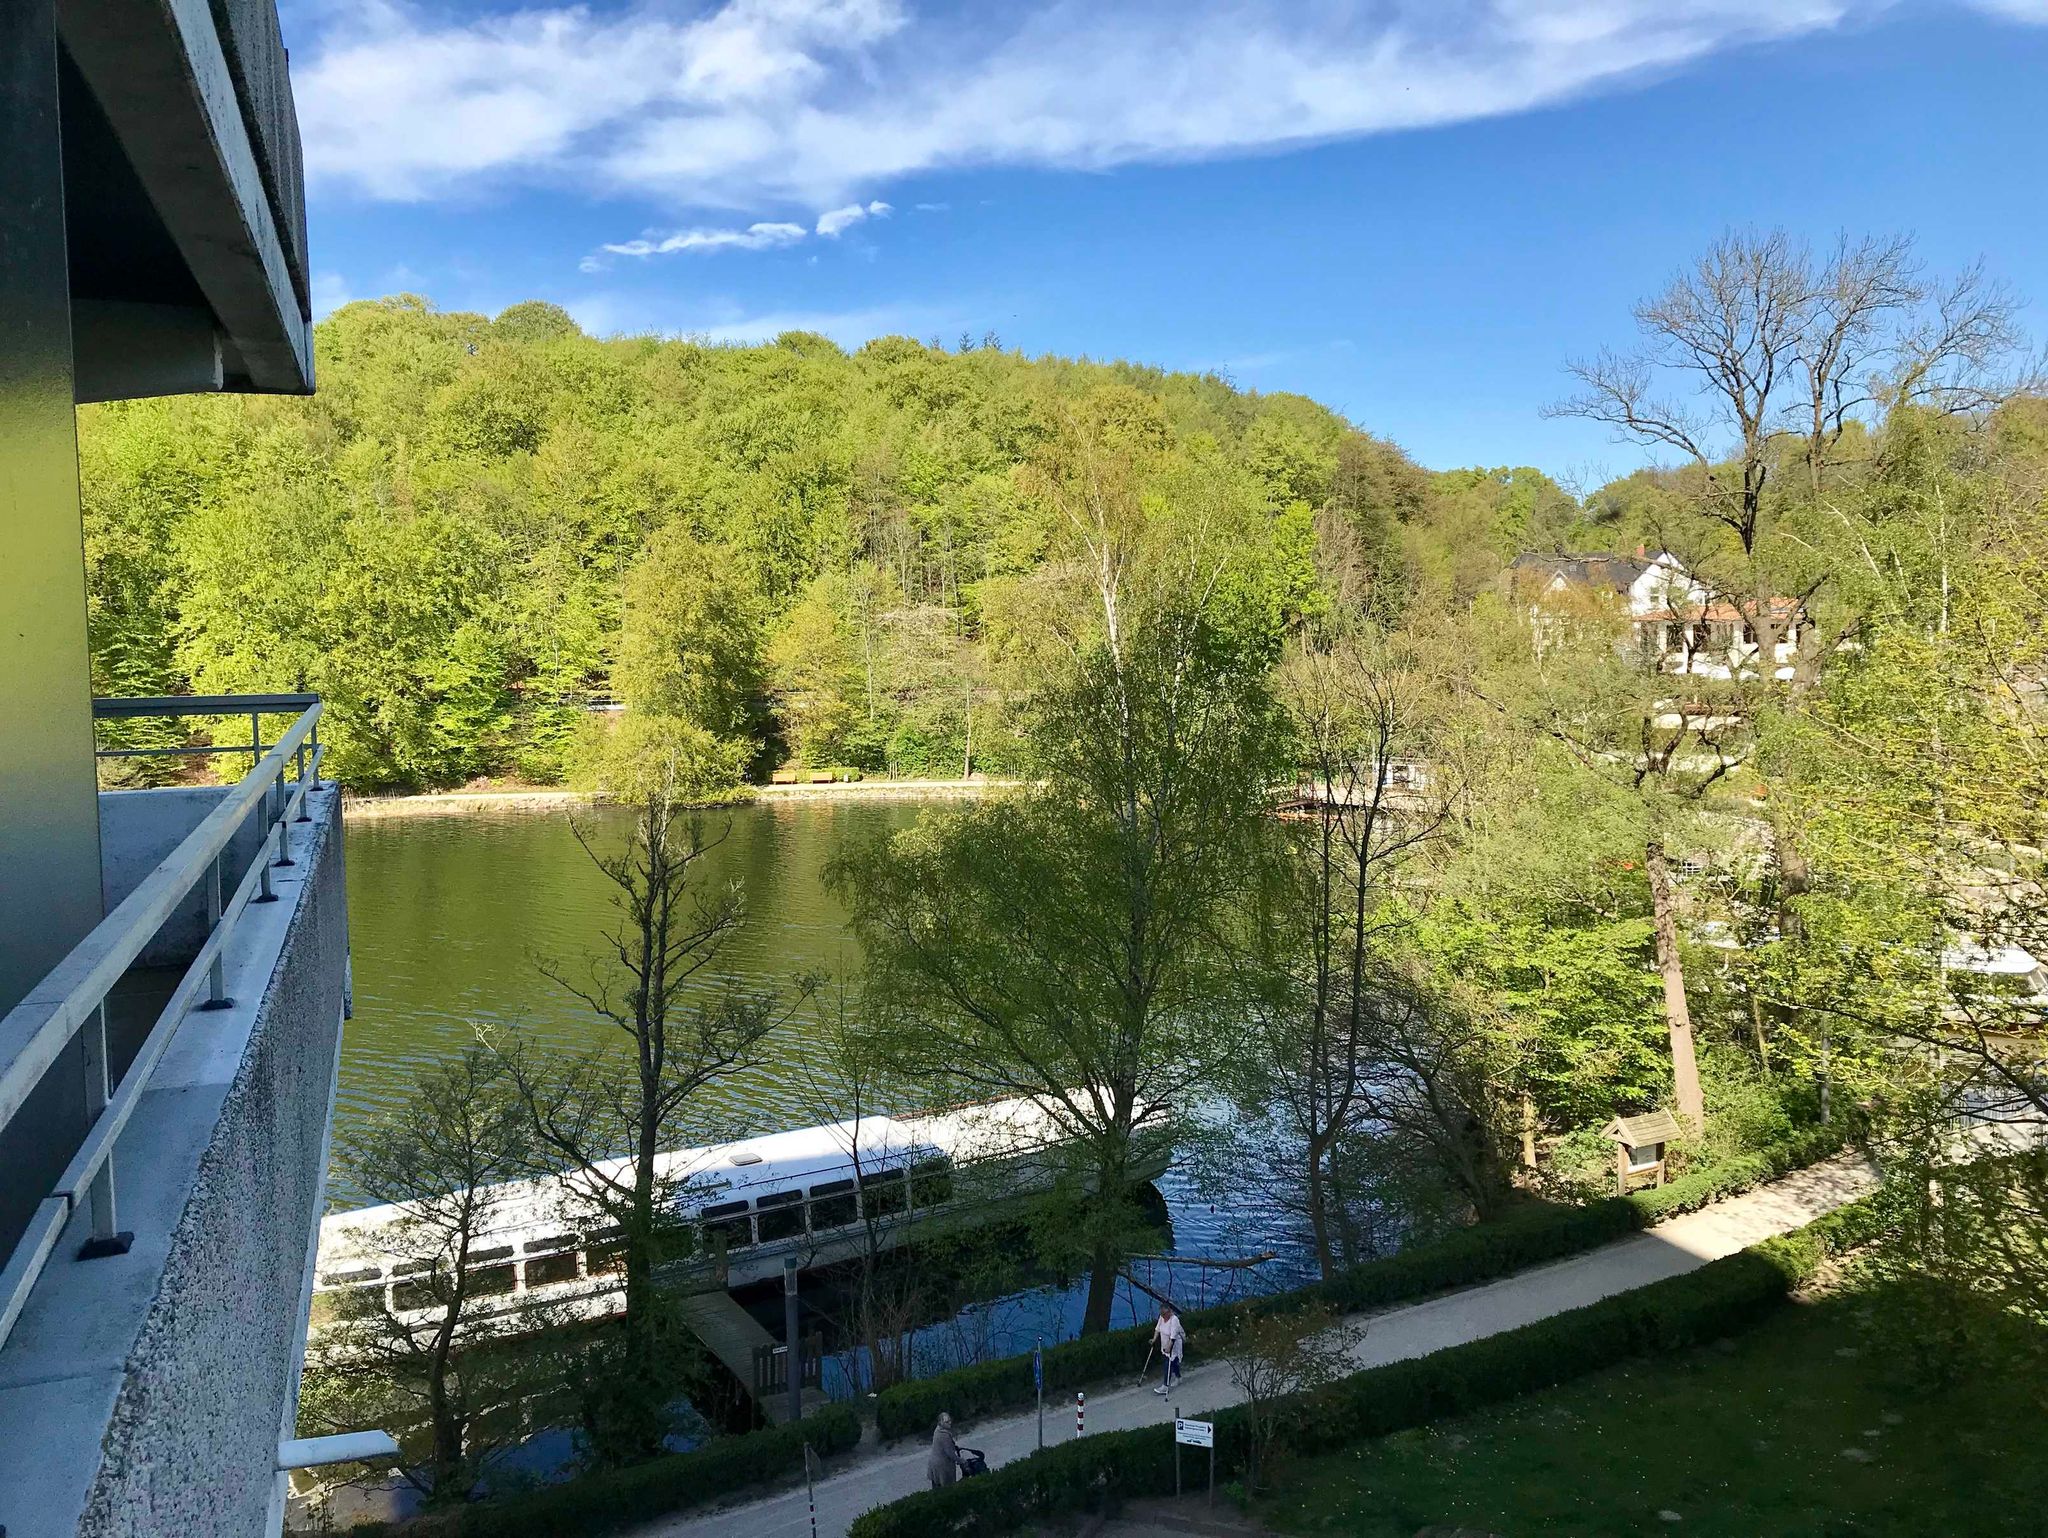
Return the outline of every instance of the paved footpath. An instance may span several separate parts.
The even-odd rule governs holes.
[[[1370,1327],[1354,1358],[1360,1367],[1377,1366],[1483,1338],[1687,1271],[1799,1226],[1876,1188],[1876,1174],[1858,1158],[1842,1157],[1575,1257],[1408,1306],[1354,1318]],[[854,1518],[872,1507],[925,1488],[926,1445],[918,1438],[883,1446],[869,1442],[835,1463],[816,1489],[819,1538],[842,1538]],[[1089,1433],[1146,1426],[1170,1419],[1174,1409],[1193,1416],[1238,1402],[1226,1362],[1201,1360],[1199,1339],[1190,1341],[1190,1365],[1170,1404],[1143,1385],[1105,1386],[1087,1397],[1086,1422]],[[665,1520],[637,1529],[632,1538],[809,1538],[810,1521],[803,1487],[761,1499]],[[1034,1451],[1037,1444],[1036,1412],[992,1418],[959,1428],[959,1442],[983,1450],[992,1468]],[[1046,1404],[1047,1443],[1073,1436],[1073,1407],[1070,1399]]]

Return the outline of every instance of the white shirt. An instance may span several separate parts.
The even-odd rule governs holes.
[[[1155,1327],[1155,1339],[1163,1355],[1170,1359],[1179,1359],[1182,1355],[1186,1332],[1177,1313],[1171,1316],[1161,1316]]]

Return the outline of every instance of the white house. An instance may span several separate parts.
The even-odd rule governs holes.
[[[1656,657],[1661,672],[1722,680],[1754,676],[1760,643],[1753,624],[1736,606],[1711,593],[1669,552],[1636,555],[1523,553],[1512,562],[1509,574],[1522,588],[1541,626],[1554,623],[1557,612],[1568,605],[1613,604],[1627,617],[1637,650]],[[1778,634],[1774,648],[1774,677],[1790,679],[1799,637],[1799,607],[1790,599],[1772,598],[1771,616]]]

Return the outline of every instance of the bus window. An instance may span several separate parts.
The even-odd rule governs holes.
[[[702,1209],[700,1216],[706,1236],[722,1236],[729,1250],[753,1244],[752,1224],[747,1215],[749,1203],[743,1200],[711,1205]]]
[[[429,1262],[407,1262],[393,1267],[392,1307],[400,1312],[432,1308],[437,1305],[437,1294],[445,1295],[446,1289],[435,1285],[436,1266]]]
[[[800,1236],[804,1231],[801,1191],[767,1193],[757,1199],[759,1238],[763,1243]]]
[[[514,1251],[511,1245],[502,1245],[470,1252],[466,1278],[466,1290],[473,1295],[486,1296],[508,1294],[514,1291],[516,1284],[515,1267],[510,1262]]]
[[[911,1193],[913,1204],[921,1208],[936,1206],[950,1200],[953,1194],[953,1172],[949,1161],[942,1156],[924,1159],[915,1164],[910,1171]]]
[[[908,1190],[902,1170],[887,1170],[861,1177],[860,1184],[866,1211],[870,1216],[885,1215],[904,1211],[907,1205]]]
[[[310,1320],[317,1325],[333,1323],[337,1321],[375,1317],[383,1311],[385,1300],[384,1288],[381,1283],[373,1285],[354,1285],[315,1292]]]
[[[525,1262],[525,1283],[528,1288],[574,1281],[578,1276],[575,1234],[561,1234],[527,1242],[522,1248],[529,1257]]]
[[[853,1194],[854,1182],[849,1179],[821,1183],[810,1188],[811,1227],[814,1232],[846,1226],[854,1222],[857,1216],[856,1200]]]
[[[625,1252],[622,1227],[610,1226],[592,1231],[585,1236],[586,1255],[586,1274],[593,1276],[616,1274],[625,1269]]]

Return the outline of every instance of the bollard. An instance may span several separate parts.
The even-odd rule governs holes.
[[[813,1451],[809,1443],[805,1441],[802,1445],[811,1538],[817,1538],[817,1525],[812,1465]],[[4,1534],[0,1534],[0,1538],[4,1538]]]
[[[1085,1393],[1077,1390],[1076,1399],[1076,1435],[1077,1439],[1084,1435],[1085,1425]]]

